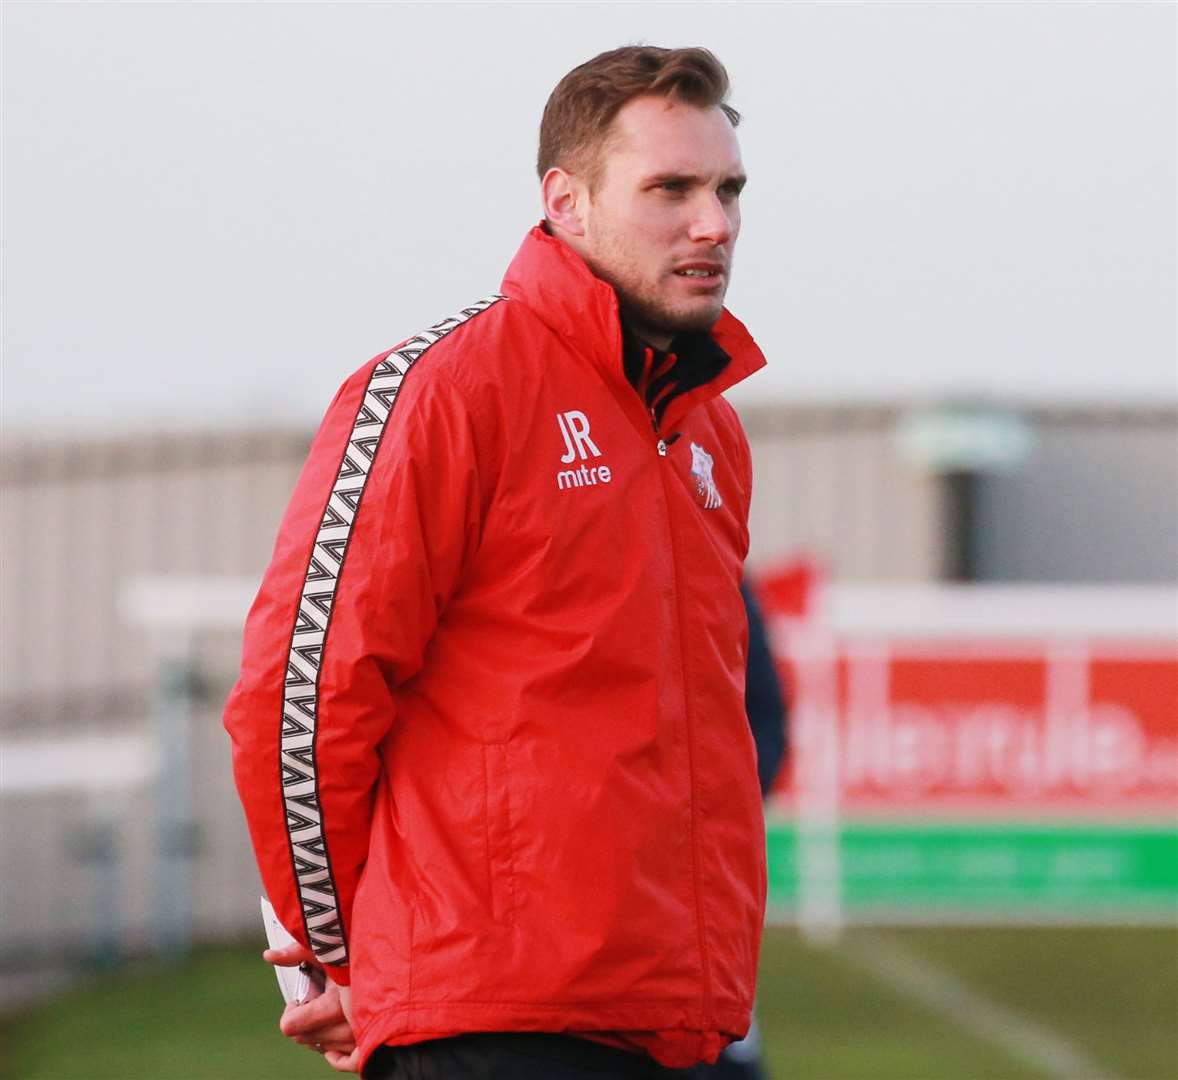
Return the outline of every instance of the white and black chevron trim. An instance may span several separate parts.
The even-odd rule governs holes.
[[[318,719],[319,674],[328,639],[332,608],[350,537],[371,468],[402,382],[409,369],[435,342],[505,297],[493,295],[438,323],[405,342],[374,366],[313,544],[294,626],[286,670],[280,741],[281,778],[292,863],[308,938],[318,959],[327,966],[348,963],[348,946],[323,829],[315,750]]]

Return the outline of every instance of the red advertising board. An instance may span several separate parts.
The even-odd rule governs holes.
[[[792,756],[775,789],[777,808],[788,810],[800,788],[823,786],[844,814],[936,812],[1012,816],[1067,815],[1146,819],[1178,817],[1178,608],[1174,635],[1166,635],[1167,619],[1146,618],[1136,634],[1111,615],[1111,593],[1087,590],[1089,605],[1084,623],[1069,613],[1069,625],[1055,628],[1043,620],[1028,633],[1022,599],[1034,601],[1034,590],[1006,605],[984,604],[984,586],[970,592],[952,591],[925,621],[911,610],[879,611],[869,618],[822,619],[821,605],[813,618],[772,618],[778,658],[791,701]],[[975,606],[977,632],[955,614],[954,601]],[[855,589],[844,590],[842,611],[854,613]],[[880,589],[860,594],[863,603],[880,606]],[[1098,632],[1112,623],[1118,628],[1115,637]]]

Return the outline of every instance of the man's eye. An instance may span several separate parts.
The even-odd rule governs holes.
[[[676,193],[680,193],[684,191],[686,186],[683,181],[664,181],[658,185],[660,189]]]
[[[741,187],[734,184],[721,186],[718,190],[721,197],[728,200],[734,200],[739,197],[741,191]]]

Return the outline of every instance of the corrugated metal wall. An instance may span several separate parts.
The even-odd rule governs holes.
[[[904,461],[896,450],[895,431],[904,411],[897,407],[760,407],[741,410],[753,453],[754,495],[750,519],[750,564],[754,568],[801,551],[819,557],[835,579],[862,581],[922,581],[936,578],[941,560],[939,485],[936,478]]]
[[[1082,410],[1040,409],[1034,415],[1035,446],[1025,468],[985,478],[979,488],[979,518],[984,524],[978,543],[980,580],[997,581],[1121,582],[1160,583],[1178,581],[1178,427],[1173,409]]]
[[[306,433],[257,435],[149,436],[108,442],[7,445],[0,474],[3,583],[0,601],[6,614],[0,649],[6,724],[77,724],[92,715],[142,708],[141,694],[151,672],[136,634],[116,616],[117,590],[126,579],[145,574],[249,574],[265,565],[279,517],[309,443]]]

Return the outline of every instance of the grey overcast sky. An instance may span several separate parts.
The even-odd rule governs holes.
[[[549,90],[566,70],[602,50],[632,41],[711,47],[729,67],[749,180],[729,306],[762,342],[771,366],[733,393],[734,400],[901,399],[980,395],[1005,400],[1176,402],[1176,9],[1173,3],[648,3],[644,4],[30,3],[3,3],[3,402],[6,427],[56,433],[173,425],[314,422],[343,378],[376,352],[498,287],[503,269],[540,210],[533,164],[537,124]]]

